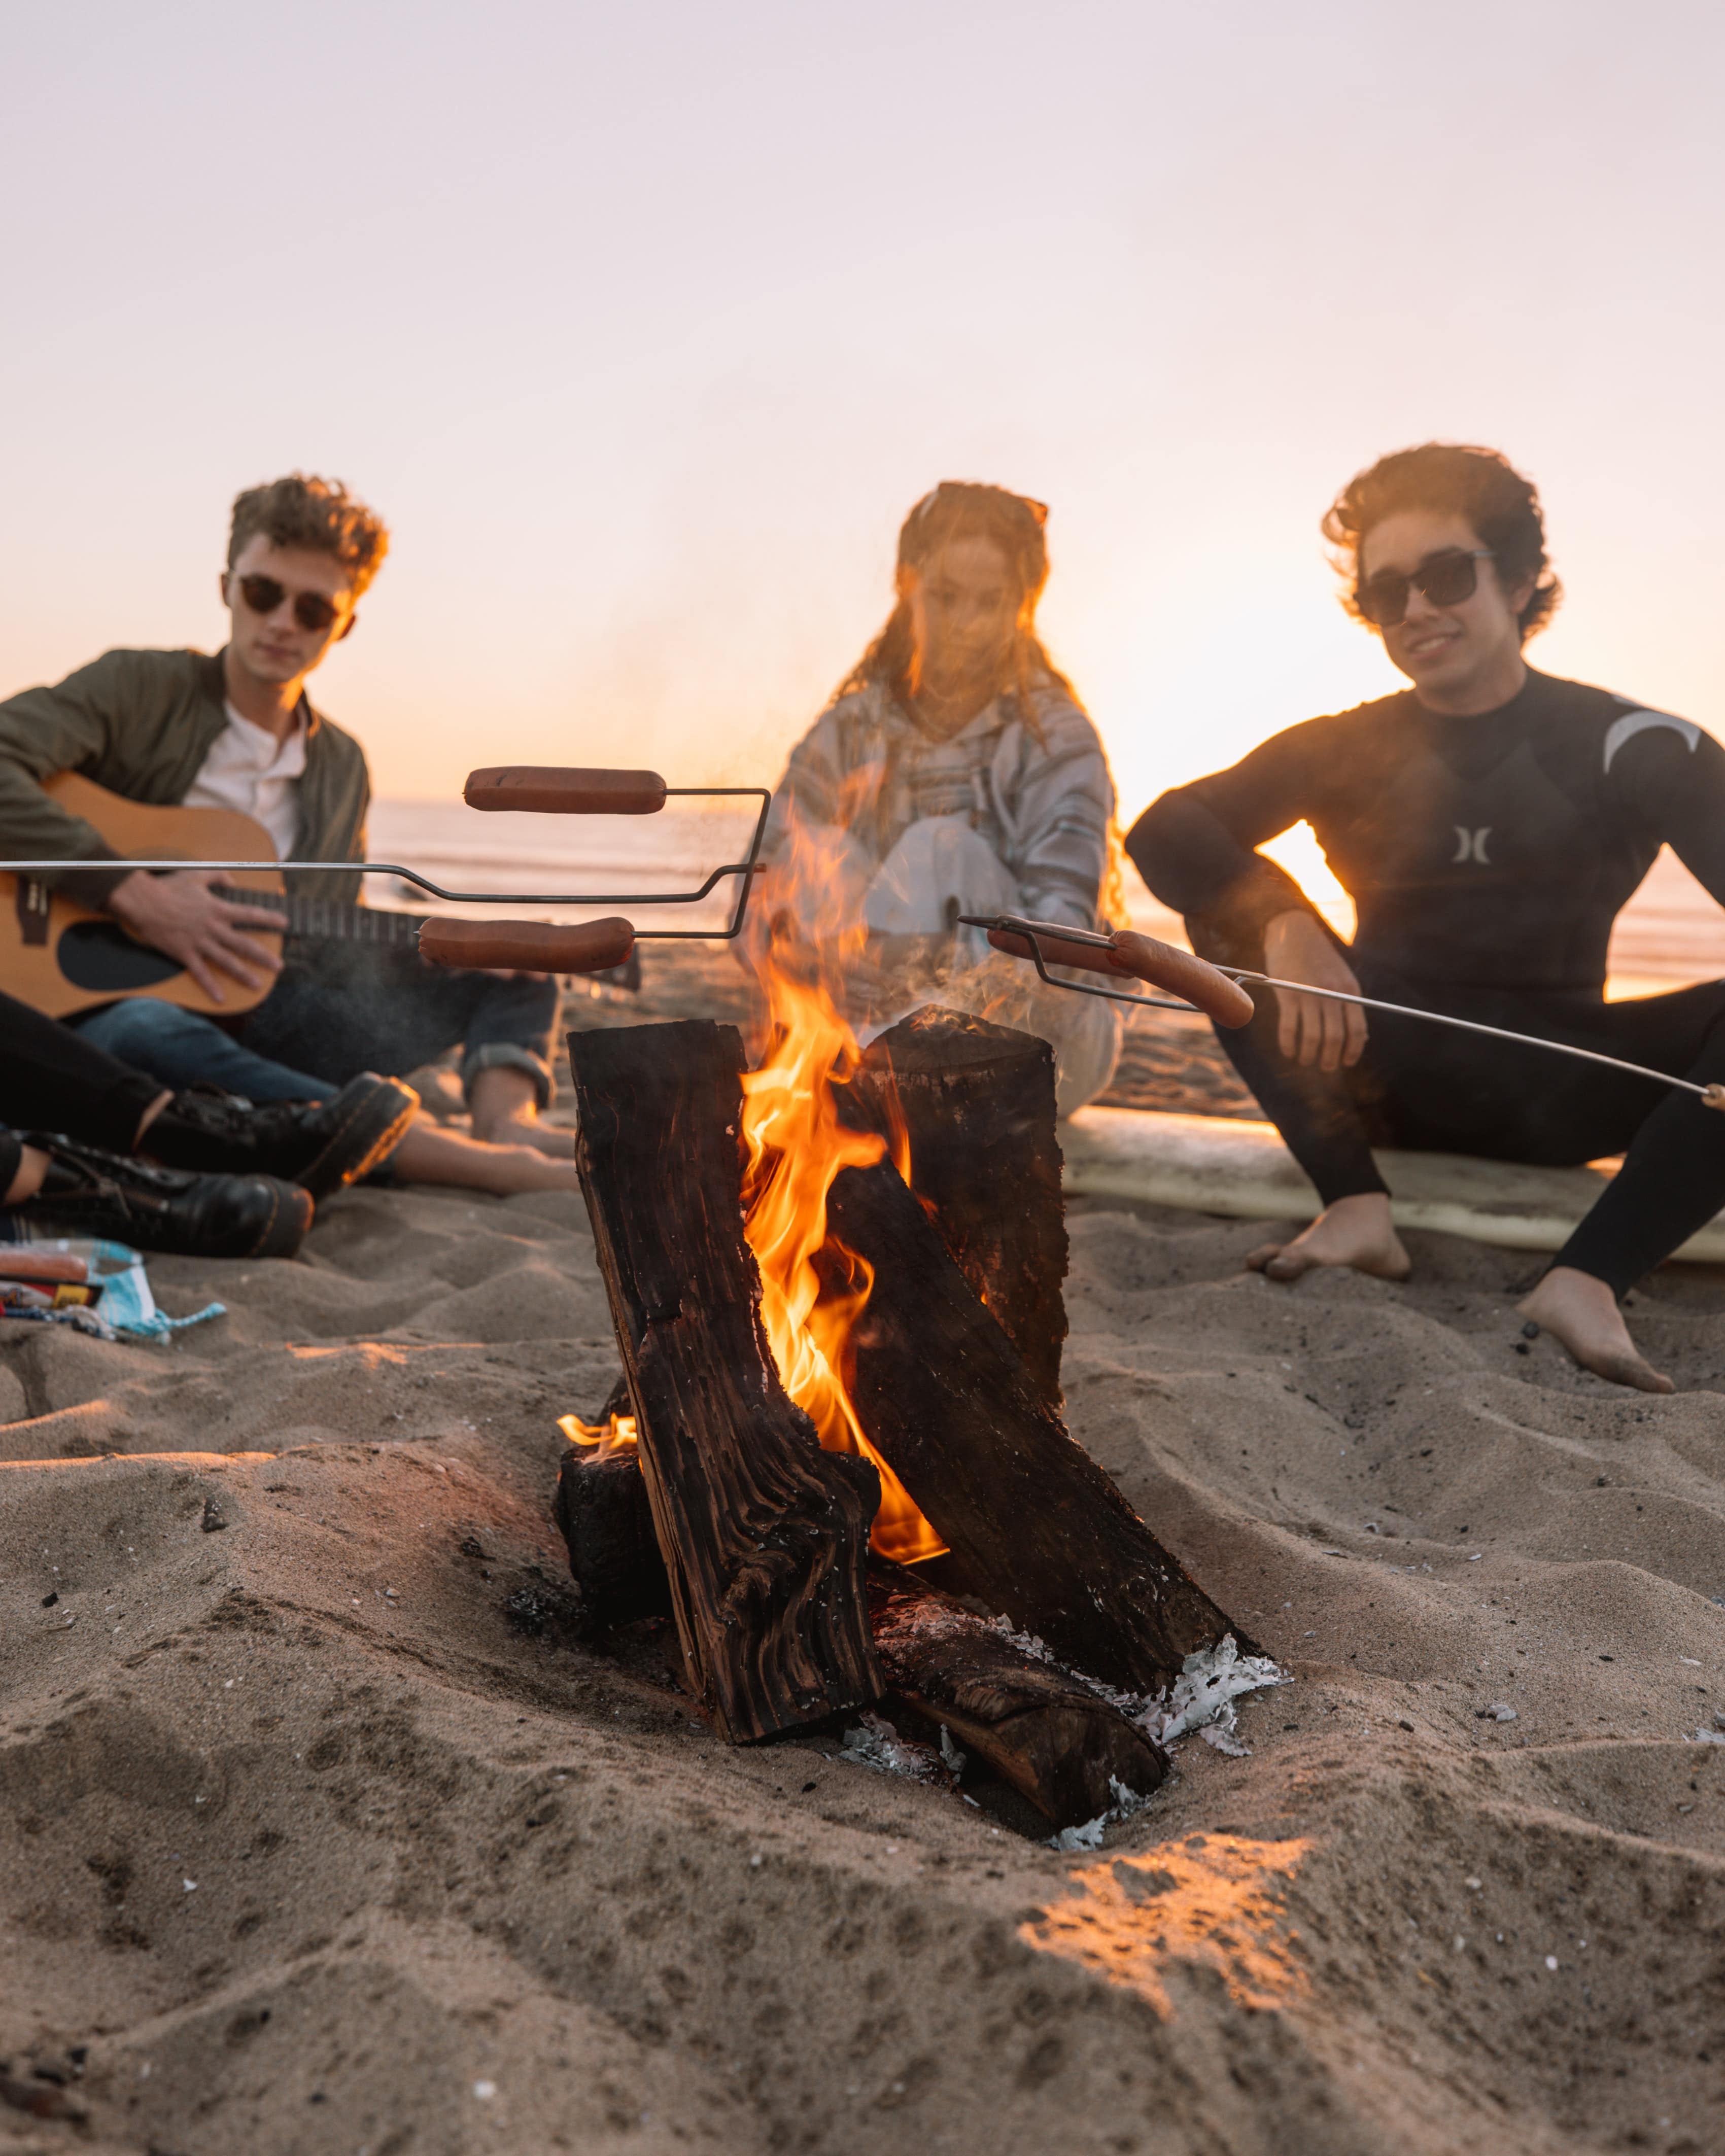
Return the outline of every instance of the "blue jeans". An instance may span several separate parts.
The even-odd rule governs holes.
[[[152,998],[140,997],[117,1003],[67,1021],[81,1037],[121,1062],[145,1072],[162,1086],[178,1092],[202,1081],[261,1104],[288,1100],[322,1100],[331,1096],[338,1087],[250,1051],[208,1018]]]
[[[257,1101],[327,1098],[362,1070],[400,1075],[461,1047],[460,1078],[465,1091],[480,1070],[494,1067],[517,1068],[532,1080],[542,1110],[552,1098],[551,1045],[559,998],[554,979],[497,977],[475,969],[432,967],[411,949],[309,940],[288,943],[283,970],[268,997],[230,1032],[213,1021],[148,997],[131,998],[70,1021],[86,1039],[176,1090],[203,1080]]]

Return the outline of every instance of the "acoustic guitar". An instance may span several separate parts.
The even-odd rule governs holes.
[[[81,906],[33,877],[0,873],[0,988],[56,1019],[124,998],[149,995],[198,1012],[231,1018],[260,1004],[274,983],[273,974],[253,989],[223,975],[227,1001],[217,1005],[176,960],[138,941],[110,916]],[[238,812],[213,808],[150,806],[131,802],[70,772],[48,780],[44,790],[67,810],[88,820],[122,857],[153,859],[275,860],[275,846],[264,827]],[[260,946],[279,952],[285,936],[354,940],[416,949],[422,916],[322,898],[288,895],[278,870],[234,871],[221,887],[225,895],[280,916],[281,932],[254,932]]]

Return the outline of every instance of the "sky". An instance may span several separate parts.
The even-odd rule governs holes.
[[[675,784],[767,783],[886,614],[898,522],[941,477],[997,480],[1051,504],[1045,634],[1103,731],[1127,821],[1161,788],[1229,762],[1274,729],[1396,685],[1382,651],[1337,606],[1317,520],[1348,475],[1384,450],[1432,437],[1499,444],[1539,484],[1568,601],[1533,660],[1725,730],[1722,249],[1725,138],[1717,122],[1725,11],[1681,0],[1385,7],[1347,0],[1113,0],[594,4],[300,0],[291,10],[63,0],[8,14],[0,90],[0,693],[59,675],[108,646],[220,644],[216,583],[234,493],[295,467],[342,478],[390,521],[390,560],[313,693],[367,745],[381,793],[453,800],[470,765],[510,761],[655,765]]]

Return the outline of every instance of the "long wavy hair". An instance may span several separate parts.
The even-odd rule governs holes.
[[[908,706],[916,693],[917,654],[910,598],[915,579],[941,550],[953,540],[985,538],[1000,550],[1017,584],[1019,594],[1013,644],[1005,673],[1024,726],[1041,748],[1047,746],[1034,701],[1038,687],[1057,687],[1081,712],[1086,709],[1070,680],[1054,662],[1036,631],[1035,615],[1050,569],[1045,538],[1047,505],[988,484],[947,480],[919,500],[901,528],[897,551],[897,601],[880,631],[834,692],[828,706],[871,685],[882,684],[901,705]],[[1099,903],[1100,917],[1123,924],[1127,918],[1122,877],[1123,851],[1117,819],[1111,818]]]
[[[1035,612],[1050,572],[1045,530],[1046,505],[988,484],[947,480],[942,482],[916,504],[900,531],[897,553],[897,600],[883,628],[833,694],[832,703],[876,682],[883,684],[900,703],[909,705],[919,686],[911,596],[916,577],[942,548],[955,540],[985,539],[1000,550],[1018,586],[1016,621],[1006,677],[1015,692],[1024,722],[1041,740],[1032,693],[1038,686],[1052,685],[1063,690],[1081,710],[1083,706],[1070,681],[1054,664],[1035,629]]]

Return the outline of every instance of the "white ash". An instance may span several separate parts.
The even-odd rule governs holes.
[[[1237,1700],[1254,1691],[1293,1682],[1268,1656],[1241,1656],[1231,1632],[1216,1646],[1187,1656],[1172,1690],[1151,1696],[1125,1692],[1059,1662],[1040,1639],[1014,1630],[1004,1617],[993,1620],[994,1628],[1021,1652],[1057,1668],[1111,1703],[1166,1750],[1193,1732],[1200,1732],[1213,1748],[1235,1758],[1251,1755],[1237,1734]]]
[[[945,1784],[948,1774],[941,1755],[932,1748],[901,1737],[893,1726],[881,1716],[870,1711],[862,1716],[862,1726],[848,1729],[844,1732],[842,1756],[855,1763],[927,1784]]]
[[[1007,1617],[999,1615],[988,1621],[995,1630],[1014,1648],[1033,1659],[1060,1669],[1095,1689],[1101,1689],[1079,1672],[1069,1670],[1057,1660],[1040,1638],[1014,1629]]]
[[[963,1774],[968,1757],[952,1738],[947,1727],[942,1725],[939,1734],[939,1748],[941,1758],[949,1772],[955,1779]]]
[[[1110,1776],[1110,1787],[1116,1803],[1089,1822],[1061,1830],[1050,1838],[1047,1845],[1060,1852],[1093,1851],[1101,1848],[1106,1827],[1129,1819],[1150,1802],[1150,1794],[1141,1794],[1128,1789],[1116,1777]]]
[[[1148,1697],[1122,1693],[1097,1684],[1092,1687],[1113,1702],[1132,1722],[1166,1750],[1196,1731],[1214,1748],[1233,1757],[1251,1756],[1238,1734],[1237,1701],[1255,1691],[1290,1684],[1291,1681],[1268,1656],[1241,1656],[1231,1632],[1215,1648],[1202,1650],[1184,1658],[1181,1674],[1169,1691]]]

